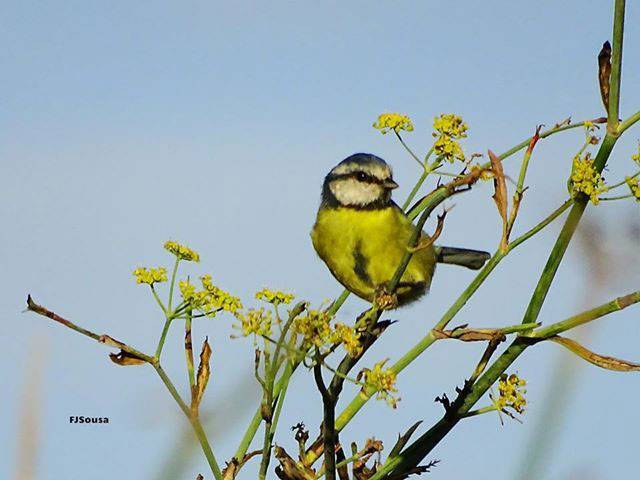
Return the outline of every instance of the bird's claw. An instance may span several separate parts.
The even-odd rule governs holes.
[[[374,299],[374,305],[378,308],[382,310],[391,310],[397,308],[398,304],[398,298],[396,294],[388,292],[385,287],[380,287],[376,292]]]

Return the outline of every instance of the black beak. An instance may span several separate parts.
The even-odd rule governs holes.
[[[396,182],[391,179],[388,179],[383,182],[383,186],[385,189],[392,190],[398,188],[399,186]]]

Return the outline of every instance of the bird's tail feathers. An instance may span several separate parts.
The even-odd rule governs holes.
[[[456,265],[465,267],[474,270],[480,269],[491,256],[488,252],[476,250],[451,247],[438,246],[436,248],[437,262],[440,263]]]

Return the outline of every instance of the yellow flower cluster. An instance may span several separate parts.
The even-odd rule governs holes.
[[[341,344],[348,354],[353,357],[357,357],[362,352],[362,346],[360,343],[360,333],[353,327],[340,323],[336,323],[332,329],[331,324],[331,317],[325,312],[321,310],[308,310],[304,315],[297,317],[293,325],[293,330],[302,337],[302,348],[307,349],[311,347],[321,348],[337,344]]]
[[[375,364],[373,369],[363,369],[358,375],[358,380],[363,378],[365,387],[371,388],[377,392],[376,398],[385,400],[389,406],[395,409],[400,398],[393,395],[398,392],[396,385],[396,374],[389,368],[383,368],[388,360],[384,360]]]
[[[290,304],[294,298],[294,294],[273,290],[266,288],[264,288],[255,294],[255,298],[275,305],[284,304]]]
[[[411,119],[406,115],[395,113],[384,113],[379,115],[377,121],[373,123],[373,128],[380,130],[382,134],[385,134],[392,130],[396,132],[403,130],[411,132],[414,128]]]
[[[459,160],[464,161],[465,157],[461,147],[457,140],[467,137],[467,133],[468,127],[461,117],[454,114],[442,114],[434,119],[433,127],[435,131],[432,135],[437,138],[433,147],[437,156],[442,157],[451,163],[455,160]]]
[[[152,285],[155,283],[167,282],[167,272],[164,267],[152,268],[148,268],[141,267],[134,270],[133,274],[136,278],[136,284],[147,284]]]
[[[174,255],[179,259],[188,261],[199,262],[200,258],[199,254],[195,251],[177,242],[169,240],[165,242],[164,247],[165,249]]]
[[[293,325],[293,331],[303,337],[303,348],[309,348],[313,346],[320,348],[331,343],[332,330],[330,323],[331,317],[325,312],[321,310],[307,310],[305,314],[296,318]]]
[[[638,179],[639,178],[635,178],[627,177],[625,181],[636,200],[640,201],[640,183]]]
[[[595,169],[590,154],[587,152],[582,158],[578,155],[574,157],[571,176],[572,192],[574,196],[578,193],[582,193],[588,196],[593,204],[596,205],[599,203],[599,195],[608,190],[600,173]]]
[[[218,311],[226,311],[235,315],[242,309],[242,304],[239,298],[234,296],[212,284],[210,275],[201,276],[202,290],[197,290],[196,286],[192,284],[187,280],[179,282],[179,288],[183,299],[192,309],[201,311],[212,318]]]
[[[355,358],[362,352],[362,346],[360,343],[360,334],[356,329],[341,323],[336,323],[332,335],[331,339],[333,343],[340,343],[349,355]]]
[[[272,317],[271,311],[265,311],[263,307],[258,309],[251,309],[246,312],[248,313],[239,313],[236,315],[241,324],[242,335],[246,337],[250,335],[263,336],[267,336],[271,335]]]
[[[631,159],[637,163],[639,166],[640,164],[640,142],[638,145],[638,149],[637,153],[631,156]]]
[[[502,374],[499,380],[498,386],[499,394],[498,398],[494,400],[494,404],[499,410],[503,410],[506,408],[510,408],[521,415],[524,411],[527,403],[524,395],[526,394],[526,381],[520,378],[515,374],[508,375],[506,374]]]

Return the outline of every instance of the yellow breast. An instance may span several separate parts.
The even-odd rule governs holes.
[[[393,276],[405,252],[414,227],[410,221],[396,205],[381,209],[363,210],[342,207],[334,208],[320,208],[311,235],[314,247],[319,255],[339,282],[355,294],[367,300],[372,301],[377,288],[386,284]],[[397,292],[401,304],[415,299],[429,287],[435,266],[435,254],[432,247],[415,253],[401,280],[401,285]]]

